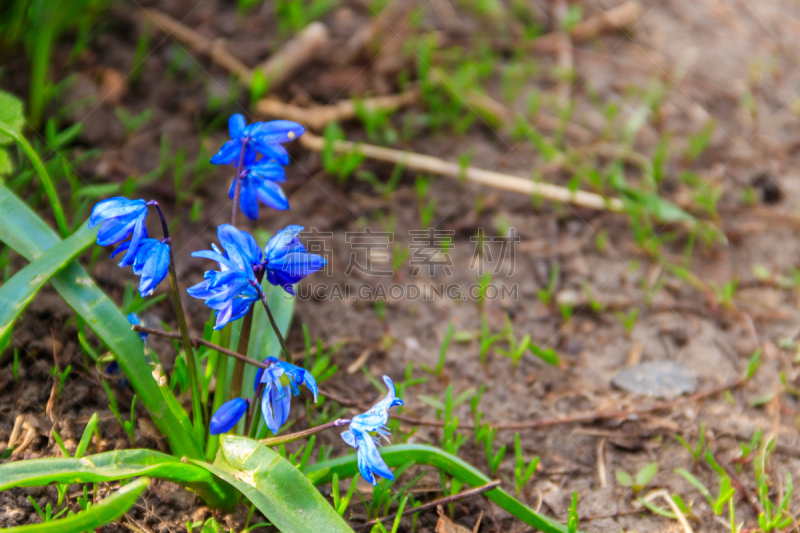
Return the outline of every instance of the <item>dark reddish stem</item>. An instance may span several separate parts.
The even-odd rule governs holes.
[[[247,144],[249,139],[245,137],[242,141],[242,146],[239,157],[235,179],[231,223],[235,227],[236,225],[238,209],[240,200],[241,188],[241,183],[243,167],[243,162]]]

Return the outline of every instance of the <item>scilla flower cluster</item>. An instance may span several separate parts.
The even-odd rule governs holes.
[[[250,314],[254,302],[262,301],[288,360],[290,355],[274,322],[262,286],[264,280],[294,296],[294,284],[325,267],[324,257],[308,252],[298,238],[303,226],[291,225],[275,233],[262,250],[251,234],[236,227],[237,212],[241,211],[250,220],[258,220],[260,204],[279,210],[289,210],[289,202],[280,185],[286,178],[284,167],[290,160],[284,144],[304,134],[304,127],[294,122],[280,120],[247,124],[242,114],[235,114],[228,120],[230,138],[211,159],[212,164],[235,166],[236,170],[228,195],[233,200],[231,224],[222,224],[216,229],[219,245],[212,243],[211,249],[193,252],[192,257],[214,261],[218,268],[206,271],[202,281],[186,290],[191,297],[203,300],[215,315],[214,329],[219,329]],[[96,243],[104,246],[115,245],[112,256],[122,255],[119,267],[130,267],[140,278],[138,290],[143,297],[151,295],[169,274],[173,298],[184,340],[188,338],[177,283],[168,225],[164,214],[156,201],[117,197],[101,201],[92,210],[89,227],[99,226]],[[269,356],[258,369],[254,385],[255,392],[266,427],[276,436],[288,419],[292,397],[299,395],[301,386],[307,387],[316,402],[319,392],[315,379],[308,370]],[[393,475],[377,451],[375,435],[385,437],[390,408],[403,403],[396,395],[392,381],[384,376],[390,394],[368,411],[353,418],[341,438],[357,450],[359,469],[365,479],[376,485],[376,475],[393,480]],[[212,416],[208,427],[211,434],[231,432],[250,410],[251,400],[247,398],[234,398],[221,405]],[[157,211],[161,223],[162,239],[149,237],[145,223],[150,207]]]

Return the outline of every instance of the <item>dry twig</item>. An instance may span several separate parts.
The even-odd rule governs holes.
[[[346,141],[334,141],[333,150],[340,153],[356,153],[373,159],[402,164],[408,169],[432,173],[458,179],[463,178],[470,182],[556,201],[594,209],[621,212],[625,206],[620,199],[604,197],[600,195],[584,191],[572,191],[567,188],[510,175],[469,166],[465,167],[431,156],[408,152],[366,144],[357,144]],[[303,145],[307,148],[318,151],[323,151],[326,142],[320,137],[307,133],[300,138]]]
[[[292,39],[277,50],[260,68],[264,75],[268,88],[272,90],[284,82],[301,67],[311,61],[317,54],[329,42],[329,35],[326,26],[320,22],[312,22]]]
[[[590,40],[608,31],[620,30],[626,32],[632,30],[640,20],[641,10],[641,3],[637,0],[631,0],[621,5],[578,23],[569,33],[570,39],[576,44]],[[533,52],[558,52],[560,48],[560,31],[555,31],[542,36],[534,40],[532,44]]]
[[[356,117],[358,104],[368,111],[390,111],[413,104],[419,99],[419,90],[413,89],[400,94],[355,100],[343,100],[327,106],[317,106],[305,108],[285,103],[273,98],[263,99],[256,104],[256,112],[262,115],[294,121],[304,125],[315,131],[321,131],[329,122],[348,120]]]
[[[272,89],[284,82],[296,71],[315,57],[317,53],[328,41],[328,30],[322,23],[316,22],[310,24],[294,38],[280,47],[260,68],[268,84],[268,88]],[[159,10],[153,9],[144,9],[145,13],[152,25],[199,53],[206,55],[215,63],[237,76],[245,85],[250,86],[253,81],[253,70],[224,48],[222,40],[211,40],[198,32],[185,26]]]

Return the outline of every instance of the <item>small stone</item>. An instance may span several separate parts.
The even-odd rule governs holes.
[[[693,393],[696,389],[696,380],[690,371],[685,367],[673,361],[654,361],[643,363],[624,369],[612,378],[611,384],[618,388],[635,394],[654,397],[669,400],[686,393]]]

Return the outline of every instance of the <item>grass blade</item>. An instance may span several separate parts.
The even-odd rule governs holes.
[[[51,247],[37,259],[26,266],[0,287],[0,338],[12,328],[14,320],[22,313],[38,291],[52,276],[93,244],[96,237],[97,229],[89,229],[84,225],[78,231],[68,238]]]
[[[144,476],[163,479],[186,486],[196,492],[212,507],[232,510],[238,498],[236,491],[228,484],[219,480],[205,470],[183,462],[178,458],[146,449],[132,449],[107,452],[79,459],[69,458],[48,458],[11,462],[0,465],[0,491],[18,487],[42,486],[52,483],[88,483],[117,481],[133,477]]]
[[[226,481],[241,491],[278,530],[295,533],[352,533],[353,531],[301,471],[274,451],[254,440],[236,436],[225,435],[220,440],[220,450],[214,465],[198,461],[191,462]]]
[[[201,447],[190,433],[183,429],[168,408],[159,388],[151,373],[151,368],[145,361],[142,344],[122,313],[94,282],[77,261],[73,261],[49,279],[51,284],[68,304],[112,351],[120,367],[128,378],[138,397],[147,409],[155,424],[168,441],[175,455],[199,458],[203,457]],[[31,262],[61,241],[56,233],[35,213],[5,186],[0,183],[0,240]]]
[[[9,533],[78,533],[97,529],[117,519],[125,513],[133,506],[149,484],[149,478],[140,478],[122,487],[116,492],[95,505],[90,509],[64,518],[43,523],[10,528],[3,530]]]
[[[477,487],[492,481],[491,479],[475,468],[457,457],[431,446],[423,445],[393,445],[382,447],[380,452],[389,467],[397,467],[411,461],[418,465],[429,465],[450,476],[473,487]],[[551,519],[532,510],[501,489],[495,488],[485,493],[486,497],[502,508],[527,524],[545,533],[567,533],[567,527]],[[315,480],[315,485],[329,483],[335,472],[341,480],[358,475],[357,459],[355,454],[310,465],[303,472],[309,474],[320,471],[325,473]]]

